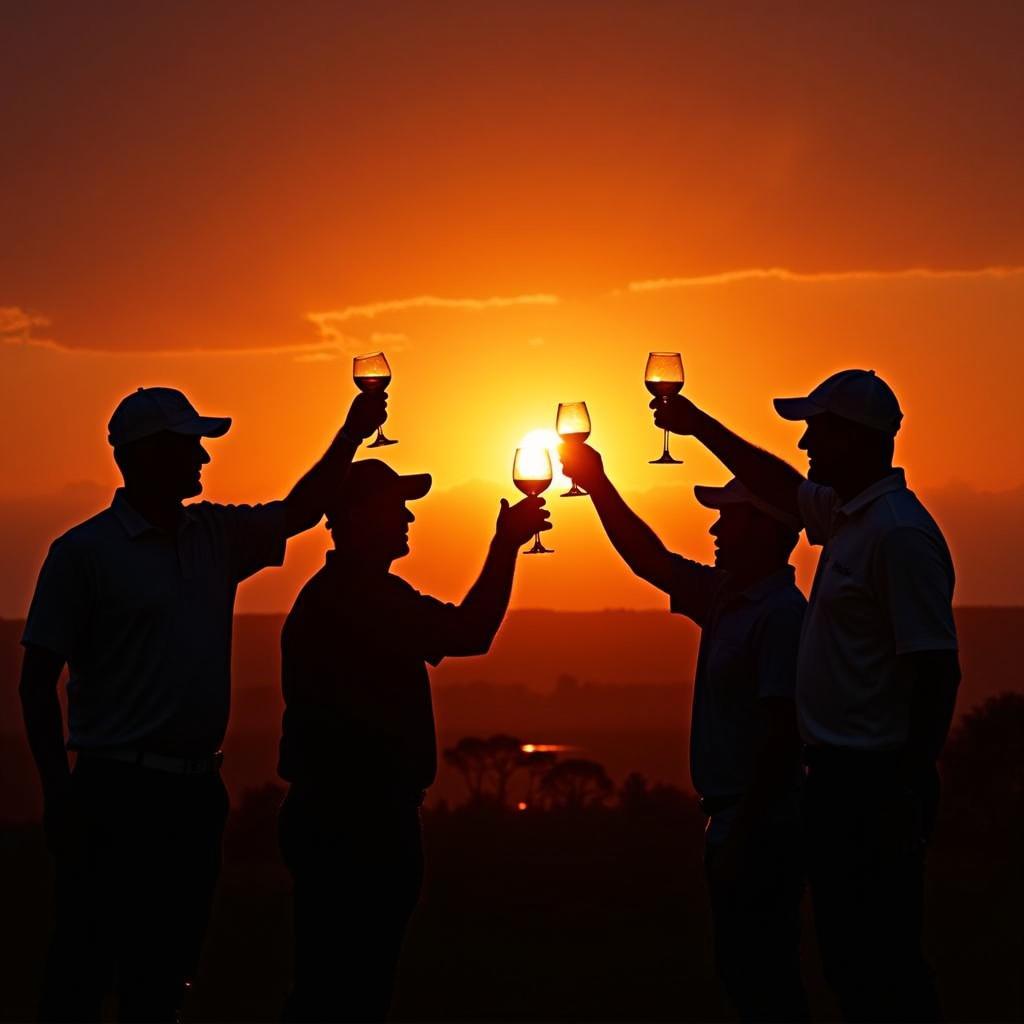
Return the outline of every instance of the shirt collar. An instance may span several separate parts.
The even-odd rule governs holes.
[[[795,571],[793,567],[787,564],[769,575],[753,583],[741,591],[741,596],[751,602],[756,603],[773,593],[787,586],[795,585]]]
[[[788,564],[740,590],[734,589],[730,581],[729,575],[725,576],[715,599],[724,607],[742,603],[757,604],[777,591],[789,586],[795,586],[795,569]]]
[[[123,488],[117,488],[111,506],[112,511],[130,538],[134,539],[156,528],[143,516],[135,509],[127,499]]]
[[[156,531],[157,527],[144,517],[128,500],[125,494],[124,488],[117,488],[111,505],[111,509],[130,539],[135,539],[150,531]],[[184,506],[182,518],[176,531],[180,533],[196,521],[196,514],[192,511],[190,506]]]
[[[905,473],[902,469],[897,468],[868,487],[841,506],[839,510],[842,514],[848,517],[857,513],[885,494],[906,489]]]

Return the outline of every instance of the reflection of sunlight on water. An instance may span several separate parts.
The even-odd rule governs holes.
[[[577,748],[568,745],[554,744],[537,744],[527,743],[522,745],[520,749],[525,753],[546,752],[564,752],[573,750]]]

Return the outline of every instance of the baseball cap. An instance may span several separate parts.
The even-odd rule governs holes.
[[[887,434],[895,435],[899,428],[903,415],[894,392],[873,370],[849,369],[833,374],[816,387],[807,397],[774,399],[773,404],[779,415],[788,420],[806,420],[825,411]]]
[[[230,417],[205,417],[200,415],[181,391],[164,387],[139,388],[119,402],[108,424],[108,441],[114,448],[163,431],[195,436],[219,437],[226,433],[232,423]]]
[[[694,490],[697,501],[705,507],[718,510],[730,505],[749,504],[776,521],[797,532],[803,527],[798,518],[760,499],[737,479],[733,478],[724,486],[718,487],[695,485]]]
[[[428,493],[432,484],[432,477],[428,473],[401,475],[380,459],[364,459],[352,463],[344,480],[333,496],[329,504],[332,510],[359,503],[372,497],[393,496],[404,501],[422,498]]]

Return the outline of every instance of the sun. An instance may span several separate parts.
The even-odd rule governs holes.
[[[558,446],[561,442],[561,438],[552,428],[538,428],[530,431],[522,437],[518,447],[534,449],[546,448],[550,455],[553,472],[552,488],[564,488],[572,483],[564,475],[561,470],[561,464],[558,454]]]

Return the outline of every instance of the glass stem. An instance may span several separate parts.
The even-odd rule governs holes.
[[[666,429],[664,431],[664,441],[663,454],[667,456],[670,452],[669,445],[670,430]]]
[[[378,426],[377,439],[379,441],[384,439],[383,431],[381,426]]]

